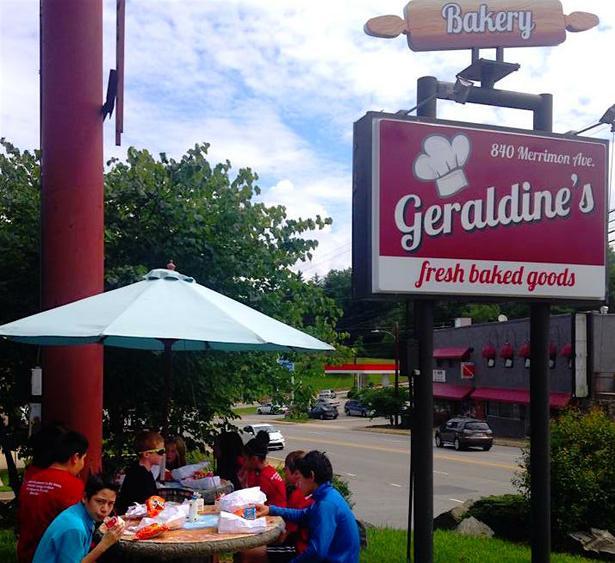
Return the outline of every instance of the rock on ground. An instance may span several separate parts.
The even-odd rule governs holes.
[[[493,537],[494,533],[491,528],[482,522],[471,516],[465,519],[457,526],[456,531],[461,534],[478,537]]]

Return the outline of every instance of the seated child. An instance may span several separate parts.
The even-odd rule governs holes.
[[[213,453],[216,460],[216,474],[233,484],[234,490],[238,490],[245,487],[245,483],[242,483],[241,477],[245,475],[244,466],[245,460],[243,454],[243,443],[240,436],[237,432],[225,431],[215,437],[213,445]]]
[[[124,529],[124,523],[118,521],[105,532],[100,542],[90,552],[95,524],[104,520],[113,510],[117,492],[117,486],[99,476],[91,475],[88,480],[83,498],[77,503],[66,509],[57,516],[46,530],[36,550],[33,563],[95,563],[103,553],[119,540]]]
[[[165,453],[164,440],[158,432],[146,431],[138,434],[135,440],[135,451],[139,459],[133,463],[126,471],[124,480],[122,484],[116,505],[117,513],[121,515],[134,503],[144,503],[147,498],[157,494],[157,487],[152,470],[153,466],[160,465]]]
[[[267,497],[267,504],[274,504],[277,506],[286,506],[286,488],[284,482],[274,467],[265,462],[268,450],[269,436],[267,432],[263,431],[259,431],[256,436],[247,443],[245,447],[246,460],[245,465],[248,470],[253,472],[254,478],[250,486],[259,486]]]
[[[267,546],[267,554],[269,563],[285,563],[290,561],[295,557],[305,551],[308,545],[309,537],[309,529],[306,527],[301,527],[297,524],[289,521],[286,524],[286,530],[284,534],[280,539],[278,543]],[[300,475],[297,466],[297,461],[304,457],[305,452],[301,450],[297,450],[289,453],[286,457],[284,471],[285,471],[287,494],[287,507],[292,508],[301,509],[309,507],[314,501],[309,493],[307,497],[298,486],[298,482]]]
[[[186,465],[186,446],[184,440],[179,436],[170,436],[165,439],[165,469],[164,480],[168,481],[173,479],[171,472],[172,470],[177,469]]]

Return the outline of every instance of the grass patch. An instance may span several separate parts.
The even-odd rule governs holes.
[[[13,563],[17,561],[16,552],[16,539],[13,530],[0,530],[0,560],[4,563]]]
[[[496,539],[473,538],[447,531],[437,530],[434,534],[434,563],[482,563],[495,560],[499,563],[514,563],[531,561],[531,552],[529,546],[511,543]],[[402,530],[392,529],[368,528],[368,548],[361,553],[361,563],[401,563],[405,562],[406,546],[406,533]],[[566,554],[552,554],[551,559],[552,563],[589,563],[594,560]]]
[[[234,413],[240,416],[247,415],[253,415],[257,413],[257,407],[255,406],[248,406],[250,407],[246,407],[234,408],[232,409]]]
[[[302,378],[303,383],[307,384],[317,392],[323,389],[348,390],[352,388],[354,383],[354,376],[351,374],[345,375],[341,374],[331,375],[325,375],[323,374]],[[375,386],[381,384],[382,378],[380,374],[368,374],[368,383],[373,383]]]
[[[482,563],[493,561],[500,563],[515,563],[531,561],[531,552],[529,546],[493,539],[473,538],[446,531],[439,530],[434,533],[434,563]],[[406,550],[406,531],[396,529],[368,528],[368,547],[361,552],[361,563],[404,563]],[[0,530],[0,562],[5,563],[16,563],[16,540],[12,530]],[[551,557],[552,563],[592,563],[596,560],[571,555],[554,553]],[[221,555],[221,562],[232,562],[232,555]]]

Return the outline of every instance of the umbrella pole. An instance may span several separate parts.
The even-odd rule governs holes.
[[[173,367],[172,354],[172,348],[173,340],[169,339],[162,340],[164,344],[165,368],[164,379],[163,416],[162,433],[165,438],[168,437],[170,410],[170,404],[172,392]]]

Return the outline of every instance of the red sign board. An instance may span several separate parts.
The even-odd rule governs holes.
[[[473,379],[475,374],[475,364],[472,362],[461,362],[461,379]]]
[[[561,136],[446,122],[428,123],[373,114],[364,117],[369,123],[355,130],[367,133],[354,140],[371,158],[368,176],[355,155],[355,203],[363,192],[371,206],[353,210],[357,239],[353,254],[353,265],[368,276],[369,293],[395,293],[572,300],[604,300],[606,289],[607,141],[596,139]],[[369,273],[357,263],[366,257],[361,241],[369,243]],[[369,233],[362,233],[363,223],[370,224]]]

